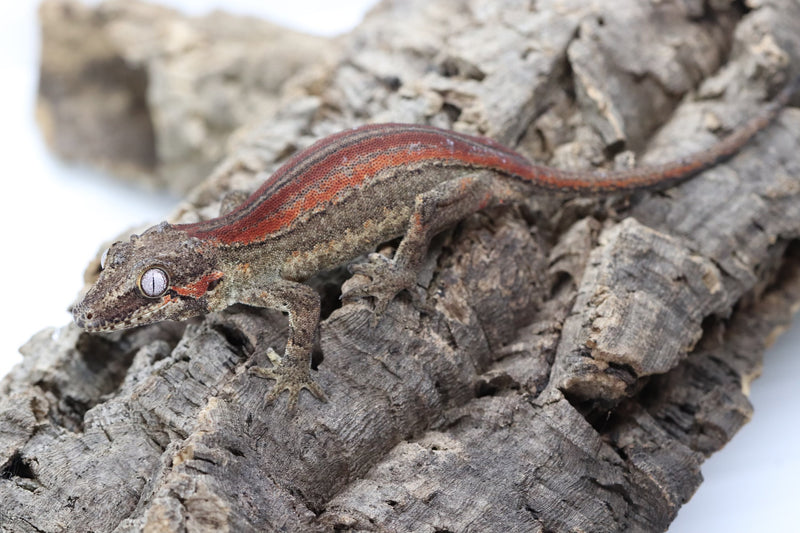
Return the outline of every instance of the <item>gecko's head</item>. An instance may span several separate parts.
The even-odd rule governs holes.
[[[133,235],[128,242],[116,242],[104,254],[100,276],[81,301],[73,309],[73,317],[78,326],[88,331],[112,331],[167,320],[180,320],[207,312],[209,299],[222,280],[222,272],[218,271],[213,247],[204,246],[200,241],[188,237],[185,232],[163,223],[146,231],[140,236]]]

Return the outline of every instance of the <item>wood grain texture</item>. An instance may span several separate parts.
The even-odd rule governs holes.
[[[121,333],[88,336],[71,326],[39,332],[25,347],[25,359],[0,385],[0,524],[9,531],[73,530],[114,531],[663,531],[699,485],[702,459],[722,447],[753,414],[746,395],[767,343],[788,321],[800,295],[800,110],[793,108],[732,160],[668,192],[607,200],[536,197],[521,206],[478,213],[435,239],[419,280],[433,309],[422,313],[405,294],[396,299],[375,329],[370,301],[337,302],[342,285],[364,282],[338,269],[312,280],[324,297],[315,375],[330,399],[324,404],[302,394],[296,417],[262,402],[270,384],[247,374],[246,364],[267,364],[264,354],[250,354],[257,343],[281,350],[286,328],[283,316],[240,307],[188,323],[158,325]],[[664,161],[705,146],[755,111],[800,65],[800,8],[794,0],[765,0],[746,13],[726,3],[601,3],[582,0],[512,1],[383,2],[343,43],[339,61],[230,145],[227,158],[172,217],[178,223],[215,217],[224,194],[237,189],[254,190],[289,154],[327,134],[370,120],[423,122],[491,136],[545,163],[567,168],[624,165],[633,148],[648,162]]]

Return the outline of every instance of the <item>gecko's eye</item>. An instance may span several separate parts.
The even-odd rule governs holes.
[[[143,295],[150,298],[155,298],[159,297],[165,293],[169,284],[169,277],[166,271],[161,267],[150,267],[143,272],[139,278],[138,286]]]

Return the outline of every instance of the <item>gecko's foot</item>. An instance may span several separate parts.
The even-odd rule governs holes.
[[[376,326],[392,299],[402,290],[408,290],[414,298],[418,300],[418,295],[415,291],[417,277],[416,273],[407,268],[400,266],[392,259],[378,253],[372,253],[368,255],[369,262],[351,264],[348,268],[351,273],[363,275],[371,279],[360,286],[353,287],[342,294],[341,298],[364,297],[372,297],[374,301],[374,310],[373,327]]]
[[[285,363],[283,358],[270,347],[267,354],[273,366],[269,368],[263,367],[252,367],[248,368],[249,373],[265,378],[276,380],[275,384],[265,398],[267,404],[272,403],[284,391],[289,391],[287,410],[291,415],[295,412],[298,399],[301,390],[306,389],[321,401],[326,402],[327,398],[322,389],[311,377],[309,368],[302,368],[295,365]]]

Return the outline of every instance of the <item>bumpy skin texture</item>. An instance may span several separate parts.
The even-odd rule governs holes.
[[[364,126],[330,136],[294,156],[243,203],[223,216],[194,224],[174,225],[163,223],[110,248],[99,279],[73,311],[75,322],[88,331],[109,331],[166,320],[180,320],[240,303],[287,311],[291,330],[283,357],[268,348],[272,368],[252,367],[251,372],[277,381],[267,399],[272,400],[284,390],[289,390],[289,411],[293,410],[303,387],[322,400],[326,397],[310,376],[310,357],[313,336],[319,320],[320,304],[318,293],[301,282],[318,272],[351,260],[392,238],[404,236],[393,259],[371,253],[369,263],[354,265],[353,270],[367,275],[371,282],[343,296],[373,296],[376,320],[398,291],[413,288],[419,266],[432,236],[471,213],[490,206],[517,201],[536,192],[567,193],[590,195],[665,187],[685,179],[735,153],[747,140],[769,123],[800,85],[798,77],[754,118],[708,150],[662,165],[610,172],[566,171],[532,164],[521,155],[489,139],[419,125],[385,124]],[[143,275],[155,268],[165,275],[163,286],[143,287]]]

